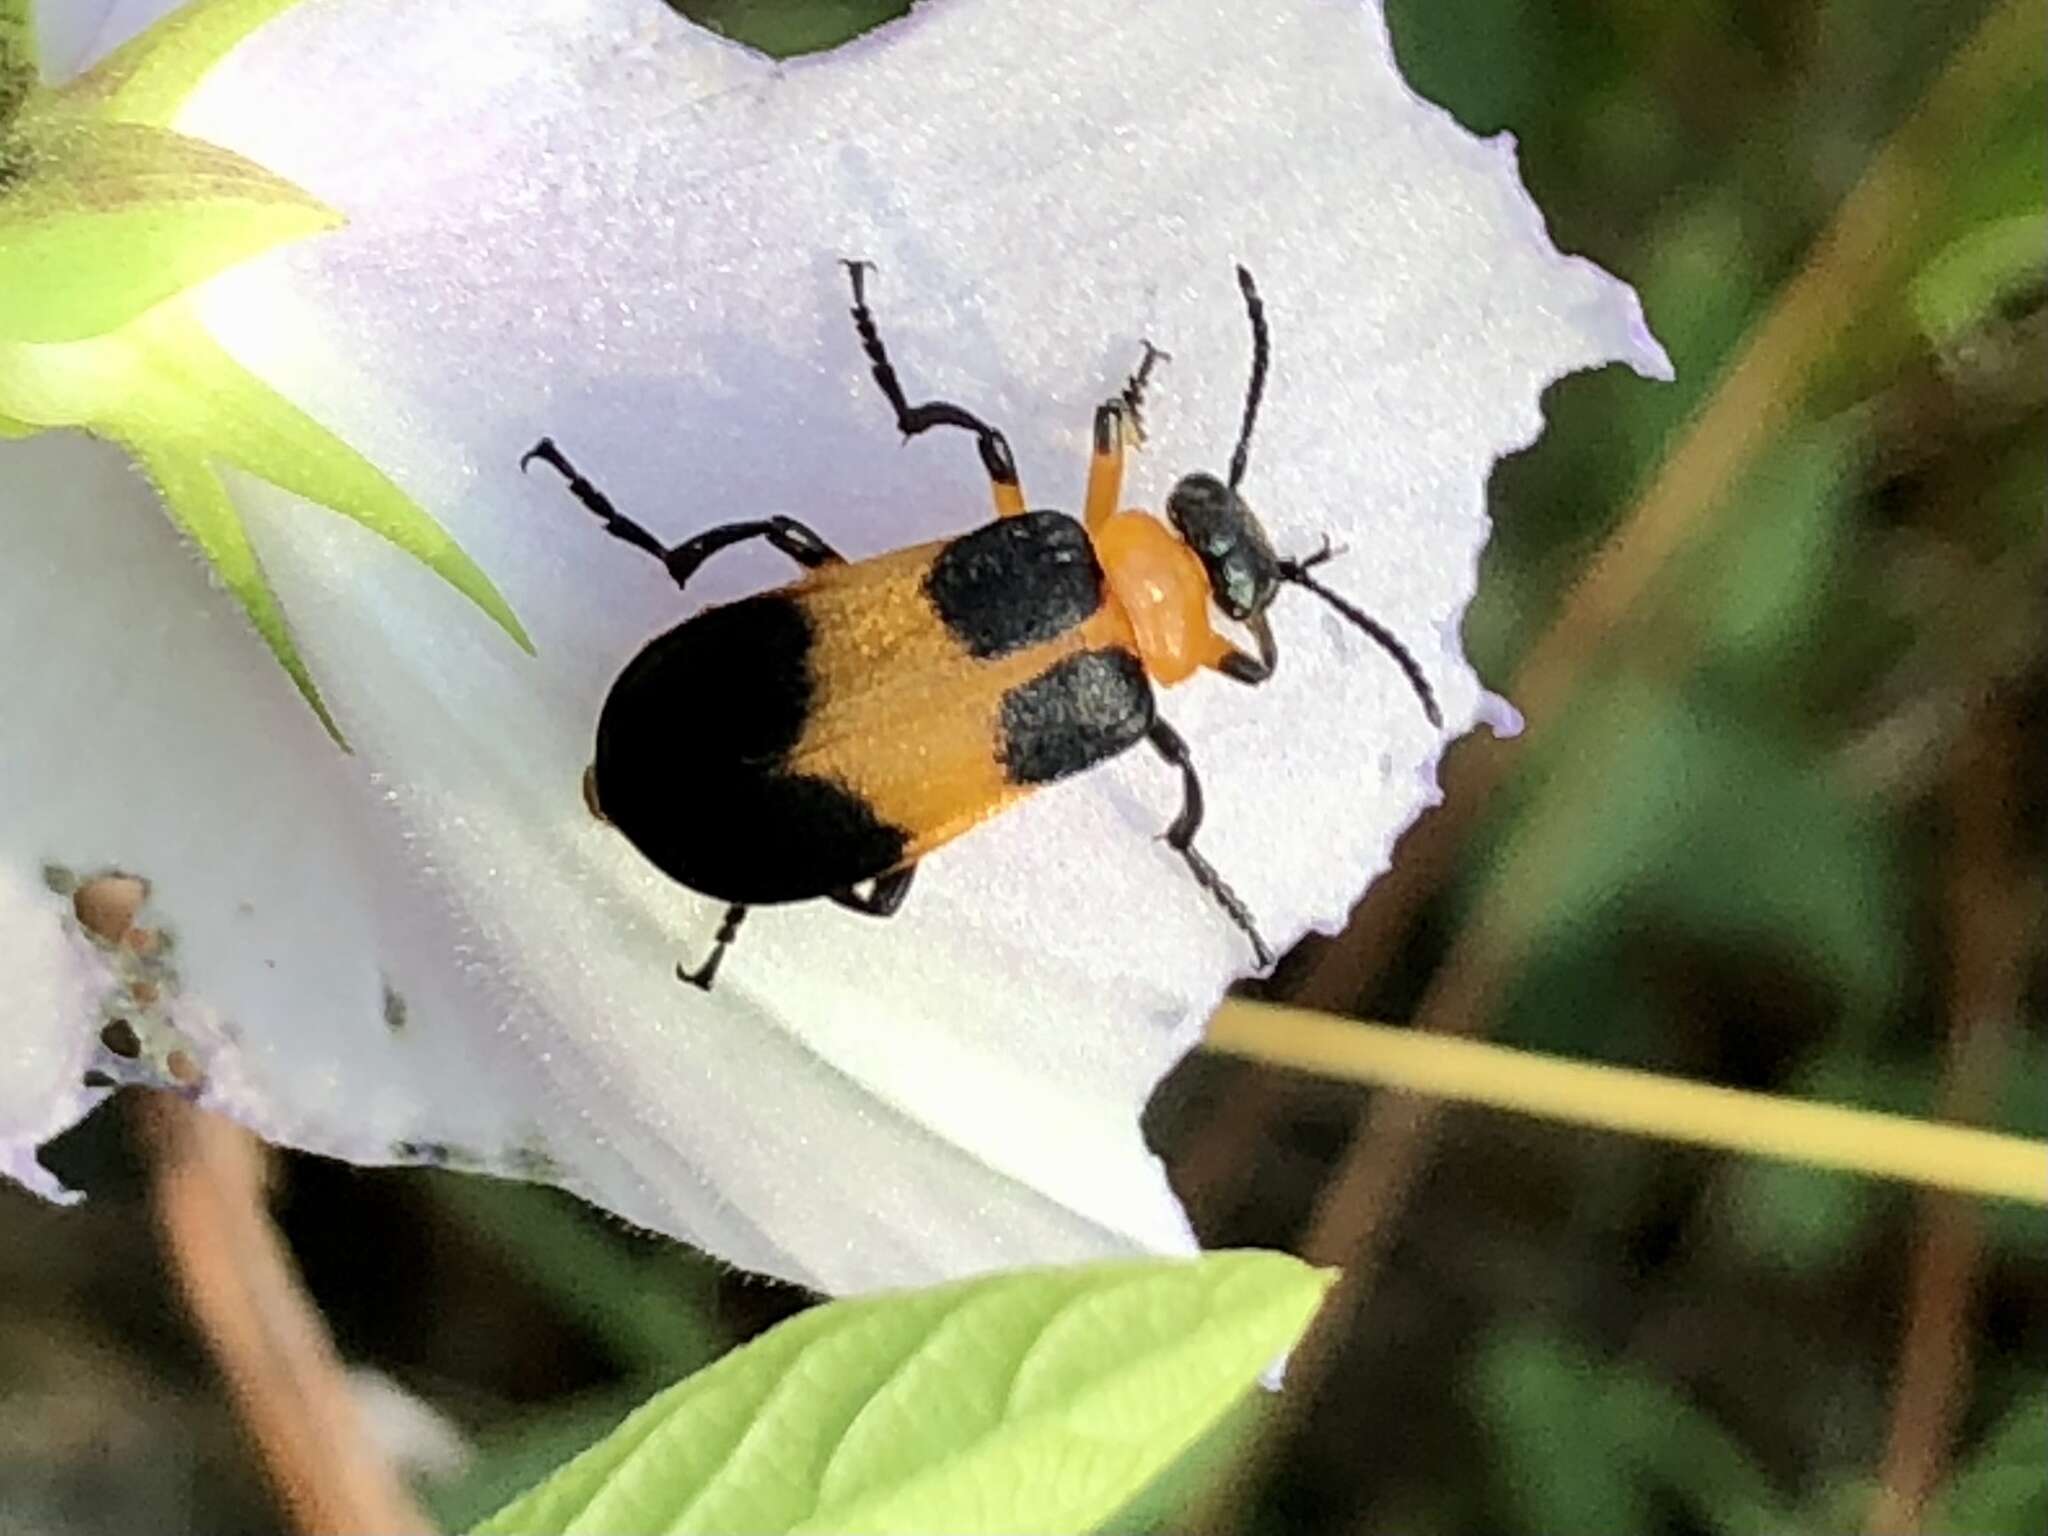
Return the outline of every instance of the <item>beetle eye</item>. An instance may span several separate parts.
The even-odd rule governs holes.
[[[1195,473],[1182,478],[1169,496],[1166,509],[1169,520],[1187,543],[1201,553],[1220,553],[1235,542],[1237,519],[1232,513],[1236,497],[1221,481],[1205,473]]]

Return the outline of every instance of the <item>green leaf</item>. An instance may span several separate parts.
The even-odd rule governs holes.
[[[1526,1529],[1544,1531],[1622,1532],[1661,1529],[1660,1510],[1674,1494],[1688,1505],[1698,1528],[1734,1536],[1766,1536],[1792,1528],[1783,1500],[1744,1448],[1718,1423],[1663,1380],[1626,1359],[1602,1360],[1551,1329],[1506,1328],[1487,1338],[1474,1365],[1472,1384],[1497,1450],[1493,1472],[1511,1493]]]
[[[296,647],[238,513],[213,470],[198,456],[131,440],[125,444],[158,491],[173,522],[193,540],[223,582],[242,605],[257,631],[335,741],[346,745],[339,728],[328,711]]]
[[[1279,1254],[1247,1252],[1005,1275],[921,1292],[832,1303],[799,1316],[644,1405],[610,1436],[480,1527],[485,1533],[888,1532],[1079,1532],[1098,1526],[1230,1407],[1301,1333],[1332,1277]]]
[[[477,1432],[470,1456],[442,1481],[430,1473],[419,1490],[438,1528],[455,1531],[468,1530],[603,1435],[643,1401],[662,1378],[635,1377],[620,1385],[550,1400],[531,1410],[515,1410],[509,1419],[491,1422]]]
[[[1913,307],[1923,331],[1938,346],[1952,344],[1993,319],[2011,298],[2038,289],[2048,277],[2048,212],[2035,211],[1982,226],[1945,248],[1923,269],[1910,286]]]
[[[1272,1393],[1252,1393],[1241,1399],[1099,1529],[1107,1536],[1153,1536],[1192,1525],[1202,1503],[1215,1497],[1254,1451],[1258,1437],[1274,1431],[1279,1423]]]
[[[470,1230],[478,1241],[509,1263],[562,1313],[602,1344],[611,1357],[645,1384],[670,1380],[678,1373],[708,1365],[733,1342],[717,1322],[714,1266],[691,1251],[665,1242],[650,1252],[647,1244],[631,1239],[581,1201],[548,1187],[447,1173],[429,1178],[427,1187],[452,1221]],[[477,1518],[532,1480],[531,1476],[502,1488],[501,1497],[475,1509]],[[557,1457],[535,1469],[535,1474],[552,1466]],[[588,1435],[567,1450],[589,1443]]]
[[[1878,1190],[1869,1180],[1843,1177],[1835,1172],[1759,1160],[1739,1160],[1728,1169],[1727,1221],[1736,1239],[1755,1261],[1798,1273],[1845,1263],[1871,1220],[1885,1207]]]
[[[1926,1529],[1978,1533],[1982,1536],[2019,1536],[2048,1528],[2048,1480],[2041,1473],[2048,1464],[2048,1393],[2037,1393],[2018,1402],[2006,1416],[1990,1429],[1973,1455],[1958,1468],[1939,1501],[1936,1518],[1928,1523]]]
[[[18,142],[25,169],[0,192],[0,337],[40,344],[77,340],[108,332],[162,301],[274,245],[339,226],[339,216],[291,184],[228,150],[160,128],[60,116],[37,118]]]
[[[205,75],[247,36],[270,19],[297,4],[299,0],[194,0],[120,47],[64,89],[65,102],[112,121],[167,125]]]
[[[1488,1469],[1510,1498],[1524,1528],[1537,1531],[1630,1532],[1652,1529],[1653,1503],[1632,1465],[1614,1442],[1615,1427],[1599,1414],[1600,1366],[1551,1333],[1508,1330],[1487,1339],[1474,1365],[1472,1384],[1494,1446]]]

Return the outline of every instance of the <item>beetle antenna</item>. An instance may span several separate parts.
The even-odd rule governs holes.
[[[1433,692],[1421,668],[1407,649],[1389,630],[1350,602],[1308,575],[1308,567],[1330,557],[1326,549],[1303,561],[1281,561],[1279,568],[1280,579],[1303,587],[1319,596],[1375,641],[1400,667],[1420,701],[1431,724],[1440,730],[1443,726],[1442,716]]]
[[[1231,460],[1228,487],[1235,493],[1246,471],[1250,439],[1262,396],[1269,362],[1270,342],[1264,307],[1248,269],[1240,264],[1235,271],[1245,300],[1253,334],[1253,361],[1239,437]]]

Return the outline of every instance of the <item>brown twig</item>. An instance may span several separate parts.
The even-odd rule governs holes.
[[[2020,820],[2015,769],[2023,743],[2013,713],[1995,700],[1958,744],[1948,785],[1953,832],[1948,896],[1949,1026],[1939,1101],[1943,1118],[1977,1121],[1989,1117],[2025,987],[2027,958],[2039,921],[2039,889],[2017,855]],[[1872,1536],[1910,1536],[1921,1529],[1928,1506],[1940,1489],[1972,1373],[1968,1320],[1983,1247],[1981,1220],[1973,1204],[1953,1195],[1930,1193],[1923,1197],[1888,1440],[1869,1526]]]
[[[331,1338],[266,1210],[262,1148],[246,1131],[167,1092],[138,1096],[136,1122],[152,1166],[152,1205],[166,1254],[196,1325],[214,1356],[239,1415],[296,1530],[307,1536],[429,1536],[435,1528],[368,1438]]]
[[[1277,1076],[1242,1061],[1218,1064],[1230,1074],[1231,1090],[1201,1122],[1187,1149],[1173,1158],[1174,1181],[1198,1234],[1225,1231],[1254,1183],[1260,1160],[1248,1153],[1281,1111],[1290,1087]]]

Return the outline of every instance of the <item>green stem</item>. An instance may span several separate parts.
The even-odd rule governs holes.
[[[1631,1069],[1560,1059],[1495,1044],[1343,1019],[1304,1010],[1232,1000],[1212,1019],[1205,1044],[1210,1049],[1304,1072],[1437,1098],[1473,1103],[1581,1126],[1892,1179],[1984,1197],[2048,1206],[2048,1143],[1990,1131],[1704,1084]]]

